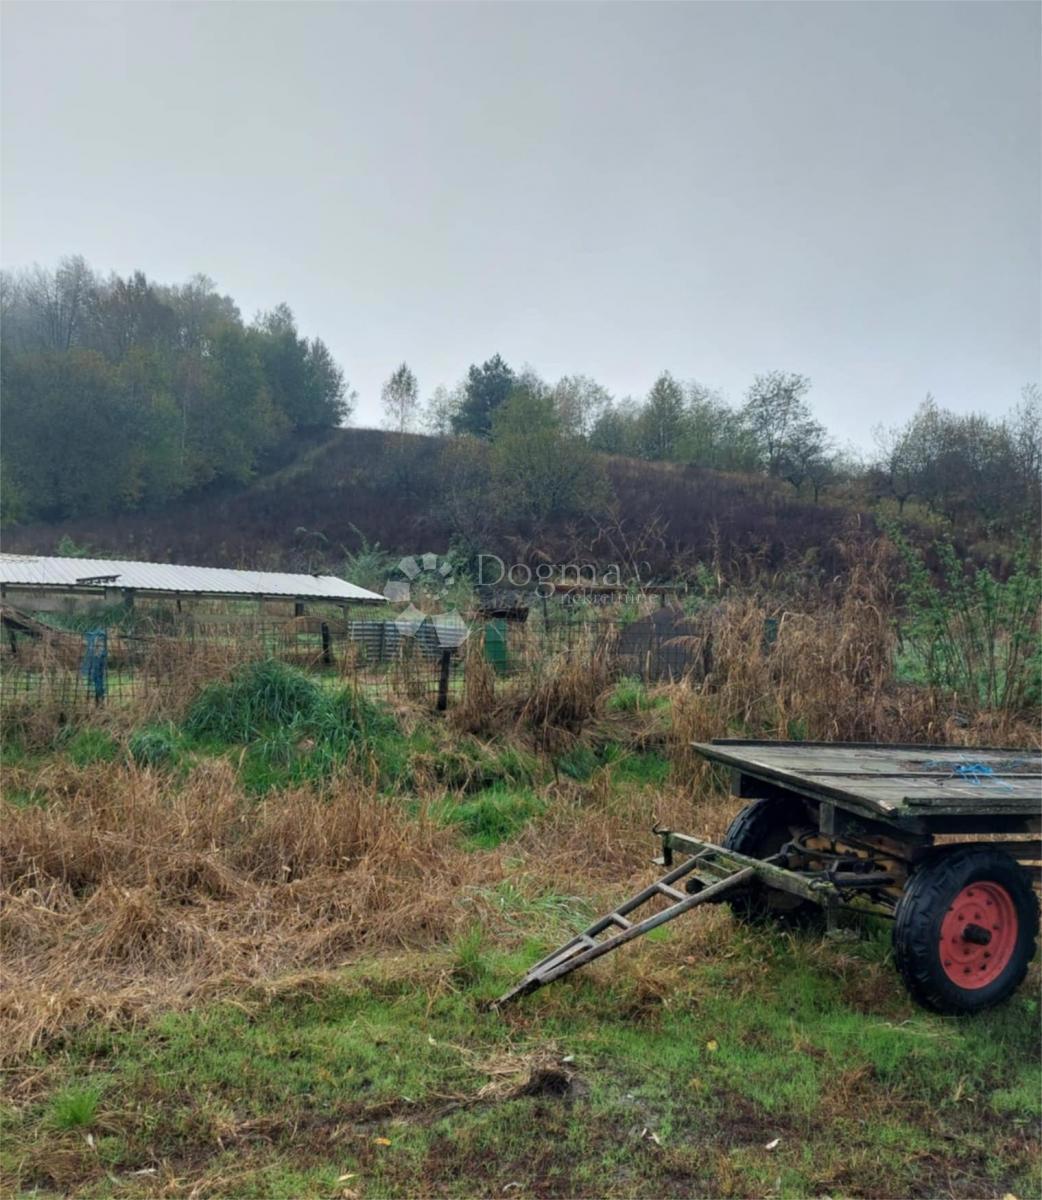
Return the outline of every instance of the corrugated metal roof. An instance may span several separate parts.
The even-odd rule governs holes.
[[[115,560],[0,554],[0,583],[43,588],[110,587],[136,589],[142,591],[216,595],[279,596],[346,601],[385,601],[384,597],[333,576],[251,571]]]

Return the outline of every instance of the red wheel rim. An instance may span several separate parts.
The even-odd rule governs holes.
[[[1009,962],[1014,952],[1018,931],[1017,912],[1009,893],[1002,885],[987,880],[967,885],[953,900],[942,921],[939,944],[942,967],[950,980],[963,989],[976,989],[986,986],[998,978]]]

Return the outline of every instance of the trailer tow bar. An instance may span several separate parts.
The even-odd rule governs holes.
[[[728,893],[747,885],[757,874],[763,863],[732,854],[712,844],[684,838],[683,849],[695,851],[690,858],[595,922],[580,934],[534,965],[519,983],[496,1000],[491,1007],[499,1009],[572,972],[627,943],[680,916],[700,904],[717,901]],[[635,910],[660,896],[674,903],[635,924],[626,918]],[[655,830],[663,839],[663,866],[672,864],[673,836],[668,830]],[[688,883],[698,889],[687,896],[672,885],[693,872],[696,876]],[[598,936],[612,927],[620,931],[599,941]]]

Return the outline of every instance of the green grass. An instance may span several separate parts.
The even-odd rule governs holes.
[[[246,665],[230,682],[210,684],[200,694],[185,717],[183,730],[191,746],[204,751],[234,745],[245,746],[239,773],[250,792],[260,795],[272,788],[322,782],[347,763],[380,746],[387,748],[400,741],[393,718],[381,707],[350,687],[329,687],[300,671],[271,659]],[[392,753],[371,755],[385,773],[396,764]]]
[[[465,798],[450,796],[444,798],[433,810],[435,817],[445,824],[459,827],[469,845],[475,848],[489,849],[496,846],[514,836],[531,820],[546,810],[546,800],[531,788],[513,788],[507,785],[499,785]]]
[[[651,695],[642,680],[636,677],[625,677],[617,682],[607,702],[608,710],[618,712],[636,712],[651,709],[668,707],[670,701],[666,695]]]
[[[19,738],[11,735],[5,735],[0,741],[0,768],[9,767],[29,767],[42,765],[46,760],[45,756],[27,748]]]
[[[958,1196],[1038,1195],[1038,1048],[1035,1004],[1023,994],[1001,1009],[968,1022],[939,1018],[911,1009],[896,987],[869,1012],[860,1010],[856,971],[881,968],[879,940],[870,935],[853,962],[833,957],[821,944],[738,930],[727,954],[686,969],[663,996],[648,991],[635,961],[546,990],[503,1015],[487,1012],[486,1000],[515,979],[528,959],[498,950],[481,926],[472,926],[438,957],[371,961],[271,1001],[247,994],[234,1004],[212,1004],[129,1031],[98,1029],[71,1040],[51,1069],[47,1091],[12,1110],[1,1160],[22,1188],[141,1197],[158,1185],[145,1174],[163,1164],[210,1196],[324,1195],[339,1182],[366,1196],[499,1195],[513,1181],[522,1193],[592,1196],[732,1195],[936,1195],[958,1180]],[[539,1060],[574,1078],[566,1094],[524,1094],[528,1063]],[[104,1131],[106,1161],[68,1132],[90,1127]],[[489,1095],[507,1055],[515,1057],[519,1074]],[[104,1082],[83,1091],[85,1072]],[[669,937],[654,954],[669,959]]]
[[[388,803],[419,807],[413,777],[446,789],[432,811],[470,849],[502,848],[506,879],[460,889],[461,925],[456,935],[418,950],[401,948],[272,990],[244,988],[229,1001],[73,1032],[27,1056],[10,1077],[0,1149],[0,1193],[142,1199],[162,1194],[255,1198],[444,1196],[647,1197],[1030,1197],[1041,1192],[1039,1126],[1042,1116],[1038,1001],[1030,984],[996,1011],[962,1021],[917,1010],[902,990],[892,967],[889,925],[866,919],[853,943],[742,927],[720,910],[694,915],[498,1015],[487,1004],[539,958],[589,922],[597,910],[582,886],[539,876],[539,863],[513,840],[553,802],[552,767],[511,746],[479,743],[431,723],[406,734],[369,702],[279,667],[242,676],[194,707],[185,728],[157,724],[132,733],[125,754],[180,781],[179,769],[207,754],[233,755],[248,787],[258,792],[298,779],[321,780],[359,751],[377,762]],[[627,752],[611,744],[576,748],[556,761],[558,776],[608,783],[618,797],[670,787],[672,765],[664,754]],[[87,728],[69,737],[58,751],[81,763],[108,761],[124,750],[107,735]],[[46,761],[5,747],[4,764],[21,768]]]
[[[587,781],[602,764],[602,760],[597,751],[583,743],[579,743],[572,749],[557,758],[555,764],[560,773],[581,782]]]
[[[185,731],[191,736],[229,744],[250,742],[285,724],[317,721],[323,717],[329,698],[320,683],[298,670],[273,660],[262,660],[245,665],[229,683],[213,683],[204,688],[192,705],[185,720]]]
[[[85,766],[100,762],[113,762],[121,755],[120,746],[110,734],[101,729],[87,727],[72,733],[64,743],[65,754],[76,766]]]
[[[640,754],[631,754],[621,757],[613,769],[613,781],[617,786],[644,787],[660,787],[666,784],[671,774],[672,764],[667,756],[656,751],[648,751]]]
[[[171,723],[161,725],[147,726],[134,731],[128,740],[128,755],[139,766],[159,768],[172,768],[178,765],[185,759],[185,740],[178,729]]]
[[[422,771],[436,783],[450,791],[470,793],[498,784],[531,785],[542,772],[535,756],[515,746],[481,742],[476,738],[458,736],[437,741],[428,734],[419,732],[413,736],[409,755],[412,769]]]
[[[48,1116],[54,1127],[60,1130],[67,1130],[88,1127],[93,1124],[97,1114],[101,1091],[97,1085],[70,1085],[55,1093],[50,1102]]]

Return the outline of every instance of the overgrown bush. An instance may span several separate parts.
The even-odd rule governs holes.
[[[940,581],[929,571],[921,554],[900,537],[896,539],[909,572],[903,590],[906,606],[902,635],[911,668],[932,688],[957,694],[961,703],[971,707],[1017,714],[1038,708],[1040,697],[1040,671],[1042,667],[1039,620],[1042,603],[1042,577],[1027,548],[1021,550],[1008,577],[1003,581],[986,568],[967,569],[949,542],[939,542],[934,549],[940,564]]]
[[[395,724],[391,717],[351,687],[332,688],[281,662],[268,660],[247,664],[228,682],[206,686],[189,710],[184,723],[185,732],[194,739],[223,744],[245,744],[248,749],[243,761],[244,776],[251,791],[265,791],[269,786],[294,784],[325,778],[349,757],[372,745],[380,737],[394,732]]]
[[[323,690],[319,684],[302,673],[274,660],[263,660],[246,665],[230,682],[212,684],[204,688],[187,714],[184,724],[189,735],[225,743],[244,743],[294,721],[313,719],[323,706]]]

